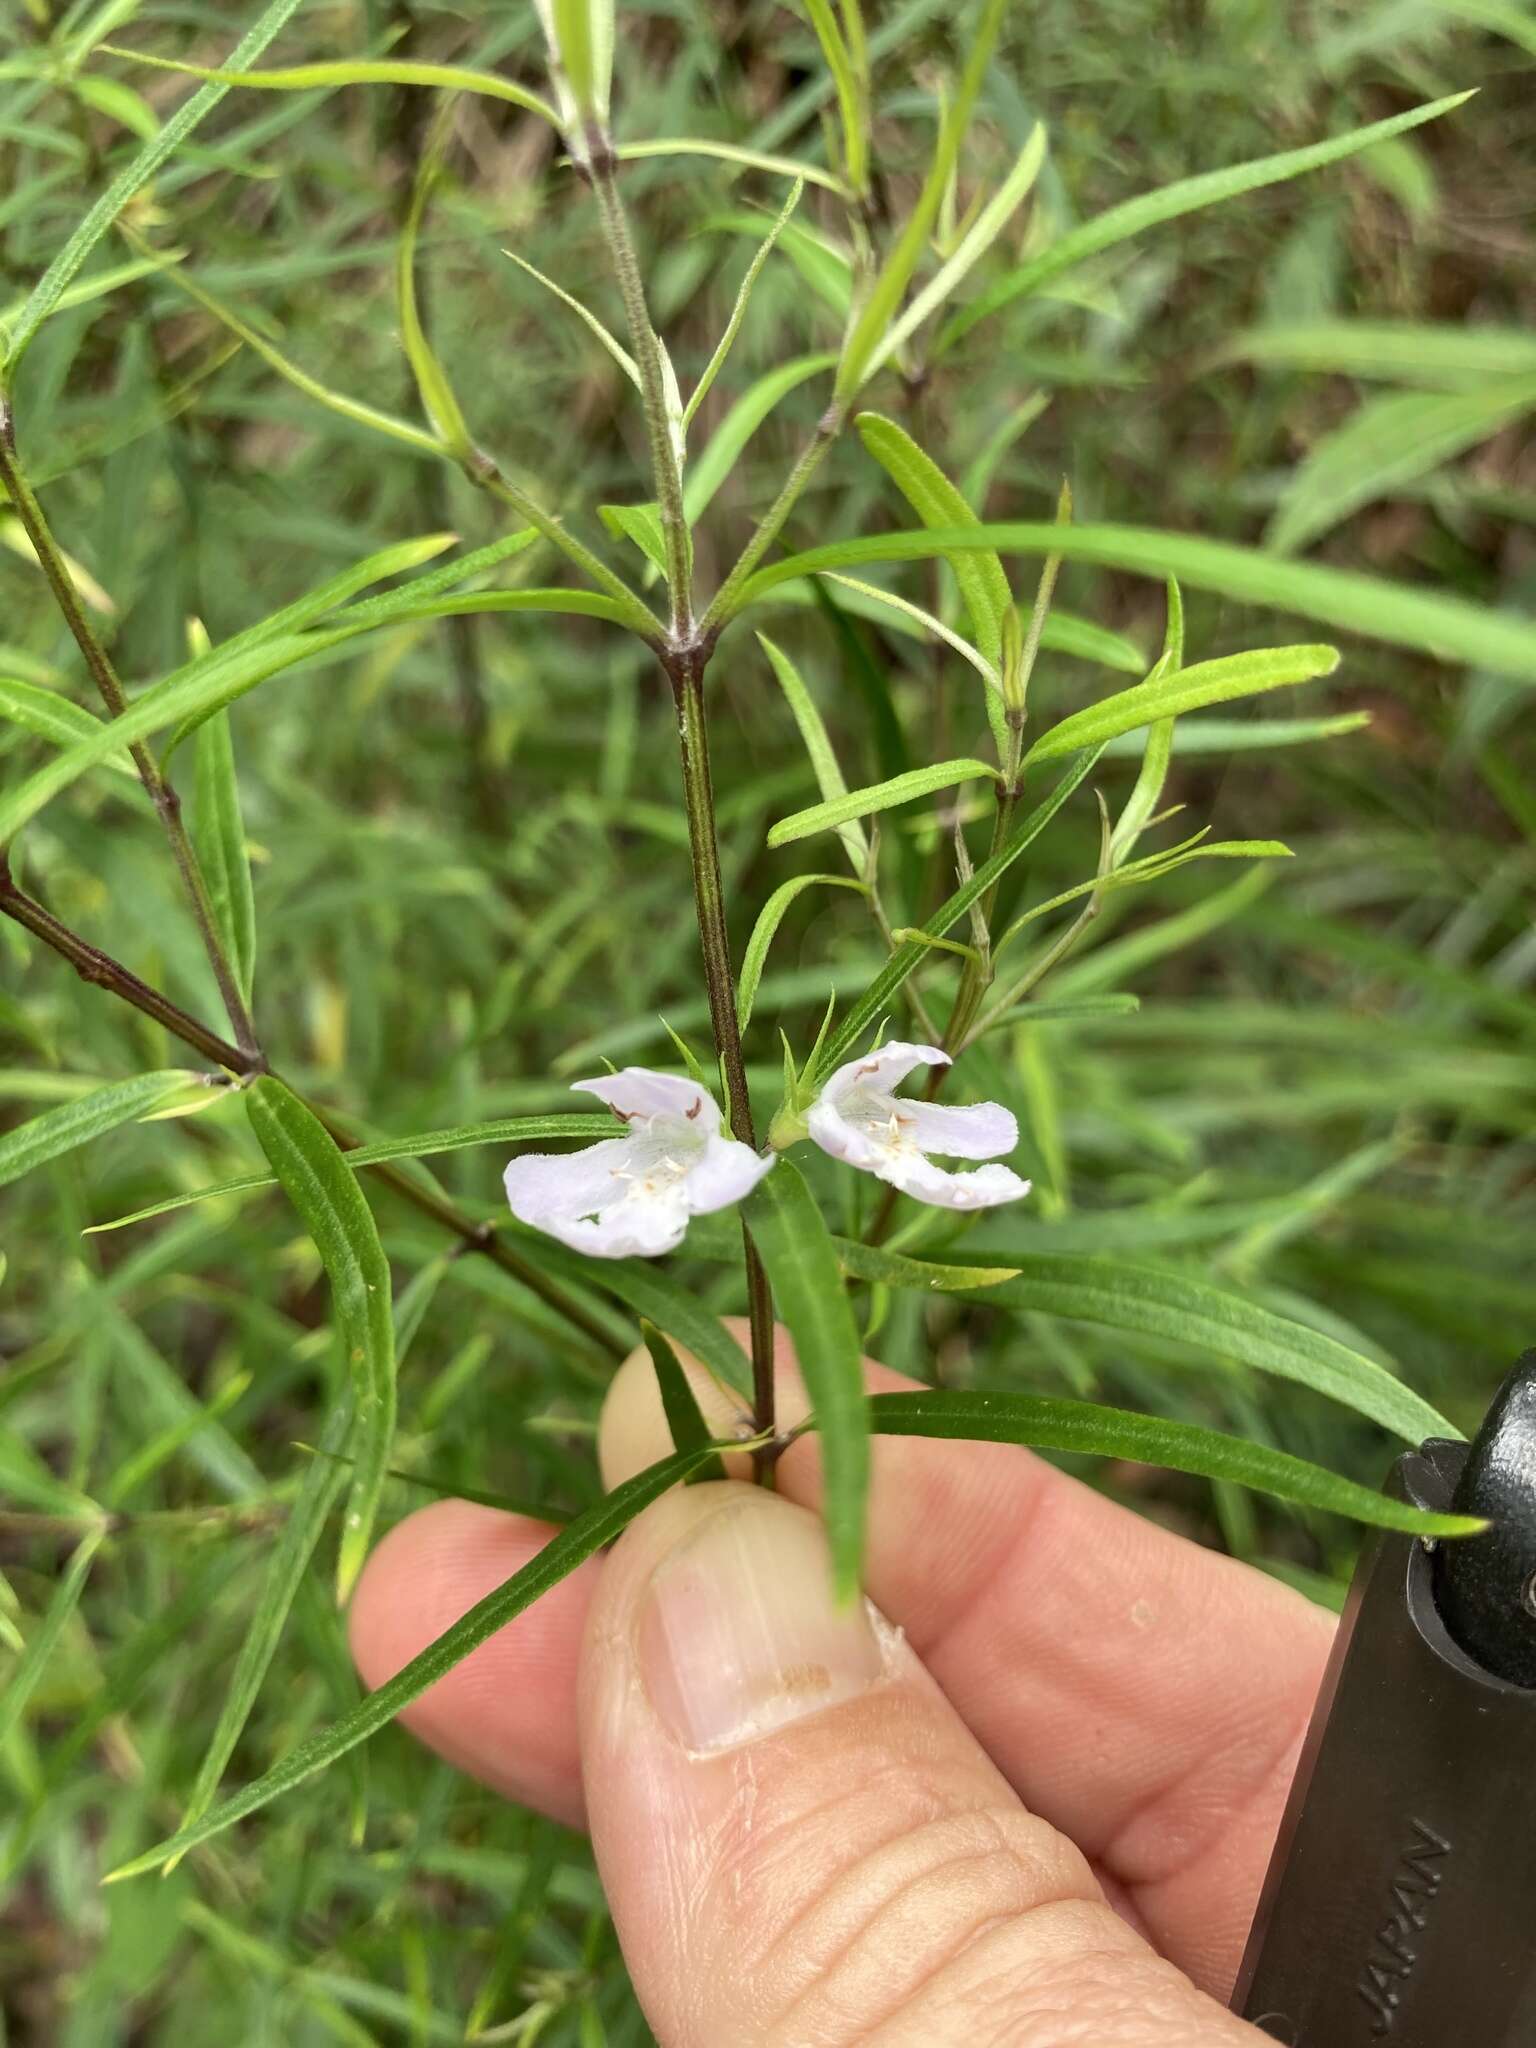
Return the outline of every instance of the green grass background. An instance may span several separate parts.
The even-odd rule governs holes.
[[[286,1503],[322,1423],[331,1347],[317,1257],[272,1192],[89,1238],[84,1226],[248,1168],[257,1156],[237,1102],[184,1121],[131,1125],[4,1191],[0,1320],[0,1686],[38,1630],[80,1530],[13,1507],[7,1473],[90,1492],[186,1415],[209,1415],[131,1496],[0,1755],[0,2006],[4,2040],[53,2044],[457,2041],[644,2042],[584,1844],[496,1802],[392,1732],[160,1878],[100,1890],[100,1874],[173,1829],[207,1743]],[[1536,1327],[1533,670],[1496,676],[1347,635],[1335,678],[1237,711],[1243,722],[1366,709],[1368,730],[1308,746],[1176,759],[1169,793],[1220,838],[1280,836],[1297,858],[1255,880],[1198,867],[1112,903],[1052,994],[1134,990],[1139,1014],[998,1034],[974,1058],[972,1082],[1018,1109],[1037,1196],[980,1224],[966,1250],[1127,1252],[1212,1278],[1388,1360],[1465,1428]],[[1386,417],[1386,445],[1420,452],[1358,504],[1317,498],[1317,452],[1392,392],[1429,392],[1430,339],[1357,333],[1346,368],[1250,360],[1241,336],[1346,320],[1449,329],[1454,388],[1487,388],[1453,343],[1469,326],[1532,334],[1535,12],[1525,1],[1019,0],[964,158],[966,188],[1000,177],[1036,117],[1051,131],[1037,217],[1058,230],[1154,185],[1329,134],[1471,84],[1480,96],[1448,119],[1326,172],[1172,223],[983,326],[917,390],[888,377],[871,397],[961,476],[1034,393],[1050,402],[996,465],[988,517],[1046,519],[1066,473],[1078,514],[1257,545],[1310,518],[1306,556],[1517,615],[1536,599],[1536,456],[1521,406],[1440,460],[1418,412]],[[611,1058],[674,1059],[662,1022],[708,1044],[667,689],[643,650],[598,621],[505,616],[397,628],[268,684],[231,718],[257,887],[257,1016],[286,1073],[382,1135],[564,1106],[563,1084]],[[222,640],[374,548],[443,527],[478,545],[507,524],[466,482],[309,404],[166,281],[144,276],[56,315],[33,342],[15,393],[25,453],[61,540],[112,601],[97,619],[133,684],[178,665],[190,616]],[[371,404],[418,416],[397,334],[391,265],[431,99],[385,90],[228,99],[133,204],[129,217],[317,377]],[[646,497],[643,434],[629,388],[576,322],[500,253],[512,247],[618,324],[593,209],[536,122],[479,100],[461,103],[419,261],[432,332],[482,442],[588,532],[595,503]],[[608,1368],[527,1292],[376,1193],[397,1289],[429,1270],[437,1291],[403,1362],[397,1465],[440,1482],[579,1508],[596,1496],[590,1439]],[[20,0],[0,26],[0,320],[16,309],[87,206],[188,85],[86,48],[93,25],[145,51],[215,62],[255,11],[223,0],[131,0],[107,10]],[[1375,1482],[1392,1453],[1382,1434],[1315,1397],[1146,1338],[908,1294],[862,1306],[881,1358],[944,1381],[1086,1395],[1215,1423]],[[814,41],[789,8],[668,3],[621,13],[619,133],[710,135],[825,160]],[[217,1000],[151,814],[125,778],[102,771],[50,805],[12,855],[56,912],[201,1015]],[[957,667],[887,627],[779,606],[760,618],[809,676],[851,783],[887,774],[892,716],[916,759],[974,750],[980,709]],[[812,773],[749,627],[737,626],[711,671],[724,860],[738,953],[768,892],[826,847],[764,851],[768,823],[816,799]],[[179,1060],[161,1034],[0,923],[0,1111],[13,1122],[107,1080]],[[748,256],[739,226],[780,188],[700,159],[625,171],[655,313],[686,379],[708,359]],[[1343,1524],[1203,1483],[1085,1466],[1087,1476],[1178,1526],[1334,1598],[1356,1539]],[[289,60],[406,46],[543,83],[531,7],[310,3],[271,53]],[[806,1047],[833,982],[855,994],[882,958],[858,899],[842,891],[799,898],[772,954],[747,1048],[765,1117],[776,1099],[779,1026]],[[357,1696],[322,1549],[230,1771],[254,1776]],[[896,0],[880,14],[878,157],[894,219],[922,175],[933,83],[955,59],[956,9]],[[776,255],[702,421],[705,434],[756,374],[838,342],[834,316]],[[722,576],[824,401],[824,379],[789,396],[725,482],[697,543],[702,585]],[[0,550],[0,668],[91,700],[37,571]],[[911,522],[851,435],[791,521],[797,547]],[[1156,653],[1164,603],[1157,582],[1068,564],[1060,601]],[[1192,658],[1328,633],[1209,593],[1187,592]],[[1075,807],[1041,843],[1026,885],[1042,897],[1091,873],[1096,827]],[[1033,691],[1043,721],[1123,684],[1087,662],[1043,655]],[[919,910],[933,831],[920,806],[887,819],[887,856]],[[439,1160],[436,1177],[471,1210],[497,1212],[499,1154]],[[735,1269],[694,1255],[680,1269],[707,1302],[739,1307]],[[0,729],[6,787],[45,758],[36,739]],[[942,602],[943,576],[917,564],[889,576],[914,601]],[[1100,778],[1123,801],[1136,763],[1120,758]],[[86,276],[127,259],[109,237]]]

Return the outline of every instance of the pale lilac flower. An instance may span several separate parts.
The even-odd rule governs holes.
[[[599,1257],[658,1256],[678,1248],[692,1216],[724,1208],[743,1198],[771,1168],[773,1160],[722,1134],[720,1109],[706,1090],[691,1080],[631,1066],[615,1074],[573,1083],[575,1090],[598,1096],[629,1126],[625,1134],[565,1155],[523,1154],[509,1164],[503,1177],[511,1210],[520,1221],[548,1233],[578,1252]]]
[[[834,1071],[805,1117],[809,1136],[828,1154],[871,1173],[922,1202],[957,1210],[979,1209],[1013,1201],[1029,1194],[1031,1184],[1005,1166],[993,1163],[963,1174],[935,1166],[928,1154],[985,1161],[1014,1149],[1018,1142],[1017,1120],[1004,1106],[992,1102],[959,1107],[895,1096],[894,1090],[917,1067],[950,1065],[950,1056],[935,1047],[893,1042]]]

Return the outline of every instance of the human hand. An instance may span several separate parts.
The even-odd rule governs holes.
[[[676,1489],[642,1514],[608,1556],[587,1563],[413,1703],[403,1718],[434,1749],[508,1796],[589,1830],[636,1990],[662,2048],[833,2048],[856,2041],[885,2047],[1236,2048],[1268,2038],[1223,2011],[1330,1643],[1329,1620],[1275,1581],[1163,1531],[1013,1446],[876,1438],[866,1583],[876,1613],[835,1610],[819,1523],[820,1469],[813,1435],[780,1459],[777,1495],[735,1482]],[[388,1534],[369,1563],[351,1609],[353,1651],[366,1682],[376,1686],[544,1545],[552,1531],[529,1519],[449,1500],[420,1511]],[[610,1487],[671,1449],[649,1356],[638,1352],[619,1370],[603,1411],[599,1454]],[[786,1425],[805,1414],[807,1400],[781,1334],[779,1412]],[[729,1435],[732,1418],[713,1381],[689,1368],[705,1417]],[[911,1384],[871,1363],[872,1391]]]

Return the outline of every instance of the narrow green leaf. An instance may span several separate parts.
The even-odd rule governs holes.
[[[853,398],[867,377],[874,356],[900,306],[932,230],[951,179],[1005,11],[1006,0],[984,0],[954,95],[944,112],[933,157],[921,191],[846,338],[836,380],[837,397],[845,403]]]
[[[759,915],[743,955],[738,978],[737,1007],[739,1028],[744,1032],[750,1020],[769,951],[780,924],[794,900],[807,889],[815,885],[863,890],[865,885],[851,878],[828,874],[811,873],[791,877],[773,892]]]
[[[665,576],[667,569],[666,545],[658,506],[654,503],[633,506],[602,504],[597,508],[602,523],[617,538],[626,539],[633,543],[653,566]]]
[[[1455,388],[1536,373],[1536,337],[1521,329],[1481,323],[1444,325],[1343,319],[1291,325],[1261,326],[1240,334],[1223,346],[1222,357],[1286,369],[1416,385]]]
[[[25,1710],[70,1618],[83,1595],[92,1562],[107,1533],[104,1526],[88,1531],[77,1545],[43,1616],[31,1635],[0,1696],[0,1752],[4,1751]]]
[[[1303,744],[1358,732],[1372,725],[1372,713],[1353,712],[1315,718],[1279,719],[1188,719],[1179,723],[1173,735],[1172,752],[1179,757],[1217,756]],[[1110,741],[1105,748],[1105,758],[1134,757],[1140,750],[1141,743],[1133,732]]]
[[[260,1076],[246,1092],[247,1113],[257,1139],[316,1247],[329,1278],[338,1333],[347,1363],[356,1420],[356,1465],[344,1517],[337,1572],[338,1600],[346,1601],[366,1558],[394,1433],[396,1390],[390,1273],[371,1210],[340,1149],[305,1104],[273,1076]]]
[[[893,611],[900,614],[920,632],[943,641],[980,674],[989,689],[1001,693],[1002,685],[997,669],[965,638],[946,625],[942,619],[911,601],[883,588],[830,571],[825,579],[852,593],[867,617],[872,606],[879,616],[881,625],[889,623],[888,614]]]
[[[0,341],[5,366],[0,388],[9,387],[16,367],[35,334],[54,309],[91,252],[129,202],[223,98],[228,88],[222,83],[209,83],[183,103],[99,198],[38,281],[19,317]],[[272,0],[232,53],[233,63],[243,65],[260,56],[295,12],[301,0]]]
[[[1050,795],[1023,820],[998,852],[982,864],[923,925],[923,938],[907,942],[894,953],[828,1039],[808,1081],[816,1086],[852,1053],[861,1038],[886,1014],[890,1001],[910,973],[921,963],[928,950],[924,940],[940,938],[981,899],[1024,852],[1086,777],[1098,758],[1098,749],[1090,749],[1066,771]]]
[[[256,957],[256,934],[253,890],[228,715],[222,712],[205,720],[197,732],[192,838],[208,885],[215,924],[231,963],[237,985],[247,1006],[251,1005]]]
[[[942,306],[1002,232],[1035,183],[1046,156],[1046,130],[1037,121],[1002,186],[984,206],[951,255],[895,321],[869,363],[870,374],[883,365],[928,318]]]
[[[400,615],[401,607],[410,607],[451,591],[533,547],[541,537],[534,527],[525,527],[481,548],[459,556],[427,574],[413,578],[394,589],[347,606],[345,616],[352,624],[387,623]],[[445,533],[402,545],[422,550],[413,561],[402,561],[383,574],[401,574],[452,545],[458,536]],[[334,598],[322,608],[296,621],[285,612],[251,631],[263,633],[268,625],[285,631],[331,609],[343,600]],[[383,580],[382,574],[362,575],[371,563],[382,560],[382,555],[358,565],[353,573],[362,578],[348,595],[368,582]],[[325,586],[301,603],[315,603],[335,586]]]
[[[1152,722],[1146,736],[1144,753],[1137,781],[1111,836],[1110,852],[1111,864],[1120,865],[1129,855],[1160,803],[1172,750],[1177,719],[1166,717]],[[1182,594],[1176,578],[1168,578],[1164,643],[1161,655],[1146,682],[1159,681],[1183,668],[1185,636]]]
[[[687,401],[682,418],[684,435],[729,355],[740,329],[758,277],[787,226],[803,195],[804,179],[798,174],[784,206],[752,256],[720,340]]]
[[[782,583],[817,572],[878,562],[941,558],[962,550],[1038,555],[1059,552],[1063,557],[1160,578],[1175,574],[1185,586],[1218,592],[1228,599],[1293,613],[1369,638],[1426,652],[1443,661],[1468,663],[1530,680],[1536,679],[1536,621],[1440,593],[1198,537],[1126,526],[1059,526],[1035,521],[931,533],[896,533],[836,543],[784,558],[753,575],[740,593],[731,616]]]
[[[637,1259],[589,1259],[543,1238],[519,1233],[544,1269],[558,1278],[612,1294],[639,1317],[647,1319],[700,1362],[724,1389],[751,1405],[752,1371],[747,1355],[723,1322],[686,1286],[658,1263]]]
[[[637,630],[634,607],[602,592],[575,587],[557,586],[458,592],[427,598],[408,598],[402,594],[378,622],[397,624],[437,617],[521,612],[596,617]],[[354,621],[357,607],[342,615],[349,624]]]
[[[475,1605],[437,1639],[339,1721],[298,1743],[277,1765],[198,1820],[111,1873],[106,1881],[114,1882],[162,1867],[321,1771],[383,1727],[430,1686],[588,1558],[616,1537],[644,1508],[706,1460],[711,1451],[696,1451],[667,1457],[638,1474],[561,1530],[529,1563]]]
[[[872,1395],[869,1401],[871,1429],[878,1434],[1013,1443],[1042,1449],[1127,1460],[1247,1486],[1299,1505],[1335,1513],[1366,1524],[1422,1536],[1467,1536],[1487,1526],[1476,1518],[1422,1510],[1359,1485],[1311,1463],[1263,1445],[1191,1424],[1085,1402],[1004,1392],[926,1389],[919,1392]]]
[[[611,42],[596,30],[593,0],[547,0],[546,21],[552,21],[556,50],[578,111],[584,119],[600,118],[607,107],[609,88],[606,63],[611,62]]]
[[[43,1164],[161,1106],[164,1102],[198,1084],[203,1077],[191,1070],[157,1070],[107,1085],[48,1110],[0,1136],[0,1186],[6,1185]]]
[[[1084,261],[1156,225],[1243,194],[1322,168],[1449,112],[1464,104],[1472,95],[1464,91],[1313,145],[1231,166],[1174,183],[1113,208],[1069,232],[1045,250],[1008,272],[971,304],[962,309],[941,333],[933,355],[942,354],[980,321],[1021,295],[1034,292]]]
[[[422,406],[438,440],[458,461],[465,461],[474,448],[466,420],[446,373],[429,340],[421,318],[415,279],[416,251],[426,205],[438,169],[431,156],[418,171],[396,252],[396,296],[401,340]]]
[[[847,796],[847,785],[819,710],[795,663],[764,635],[758,634],[759,642],[767,656],[797,725],[824,801],[831,804]],[[863,877],[869,863],[869,842],[860,824],[849,820],[838,827],[838,836],[856,876]]]
[[[1048,760],[1176,716],[1185,711],[1330,675],[1338,666],[1338,650],[1321,644],[1248,651],[1150,677],[1147,681],[1067,716],[1038,739],[1025,755],[1026,762]]]
[[[785,256],[807,286],[839,320],[847,320],[852,298],[852,271],[847,251],[835,241],[800,222],[793,222],[784,230],[781,239]],[[763,217],[755,213],[737,212],[712,217],[701,224],[700,232],[736,233],[758,240],[763,232]]]
[[[1085,1258],[1062,1255],[1027,1255],[1018,1257],[1019,1277],[986,1294],[987,1305],[1062,1316],[1196,1347],[1256,1370],[1300,1383],[1339,1402],[1415,1444],[1431,1437],[1460,1437],[1453,1425],[1391,1372],[1329,1336],[1183,1274],[1109,1258]]]
[[[838,610],[869,620],[883,628],[918,639],[935,630],[933,616],[907,600],[895,598],[887,589],[833,572],[824,572],[821,577],[777,585],[770,595],[775,601],[807,606],[825,601],[825,583],[834,582],[845,595],[837,598]],[[1041,636],[1041,647],[1139,678],[1146,676],[1148,661],[1142,649],[1129,639],[1080,617],[1056,609],[1045,620]],[[956,634],[948,640],[963,657],[986,672],[982,656]]]
[[[1017,1276],[1020,1269],[1014,1266],[946,1265],[843,1238],[833,1240],[841,1268],[847,1275],[869,1284],[930,1292],[952,1293],[987,1290]]]
[[[0,717],[60,748],[96,737],[105,722],[85,708],[60,695],[57,690],[14,678],[0,678]],[[108,756],[107,765],[131,775],[135,772],[125,752],[116,758]]]
[[[640,372],[634,360],[600,320],[581,302],[527,260],[509,248],[502,252],[521,269],[578,316],[638,390],[641,386]]]
[[[1142,675],[1148,666],[1142,650],[1126,637],[1054,607],[1043,625],[1040,644],[1045,650],[1062,653],[1105,666],[1122,673]]]
[[[458,537],[453,532],[437,532],[408,539],[368,555],[277,612],[240,631],[174,673],[178,675],[234,655],[269,640],[286,637],[347,606],[350,616],[367,615],[367,602],[389,606],[409,592],[425,595],[450,586],[527,548],[538,538],[532,529],[524,530],[375,599],[355,606],[350,601],[369,586],[403,576],[453,547]]]
[[[975,525],[975,516],[958,490],[904,429],[878,414],[863,411],[855,422],[864,446],[890,477],[929,530],[955,529]],[[996,671],[1001,667],[1004,619],[1013,609],[1012,593],[1000,559],[995,552],[965,550],[943,557],[958,581],[978,650]]]
[[[828,0],[804,0],[805,10],[810,19],[833,82],[838,104],[845,165],[855,194],[863,194],[868,183],[869,113],[865,83]]]
[[[608,1114],[562,1113],[499,1120],[381,1140],[341,1152],[342,1161],[353,1171],[390,1160],[426,1157],[482,1145],[557,1139],[599,1138],[614,1135],[614,1121]],[[207,1200],[277,1185],[276,1175],[255,1173],[238,1176],[179,1195],[89,1227],[87,1235],[113,1230]]]
[[[260,1597],[244,1629],[219,1715],[186,1803],[181,1823],[183,1830],[195,1824],[209,1809],[256,1701],[326,1521],[347,1478],[347,1466],[341,1456],[352,1426],[352,1406],[348,1403],[333,1407],[319,1445],[320,1455],[308,1460],[304,1475],[267,1562]]]
[[[341,418],[424,453],[439,457],[452,453],[437,435],[323,383],[292,359],[238,313],[185,271],[166,263],[162,275],[231,332],[298,391]]]
[[[1006,1024],[1027,1024],[1083,1021],[1136,1014],[1141,1008],[1140,997],[1128,992],[1055,1000],[1027,1000],[988,1018],[987,1028],[991,1030]]]
[[[1370,398],[1340,426],[1314,445],[1295,473],[1267,529],[1265,545],[1282,555],[1303,549],[1364,504],[1388,496],[1487,439],[1536,407],[1536,372],[1519,378],[1491,381],[1471,390],[1444,392],[1395,392]]]
[[[766,835],[769,848],[776,848],[867,815],[893,808],[946,788],[974,779],[996,780],[996,768],[980,759],[963,758],[915,768],[881,783],[865,787],[791,815],[775,824]]]
[[[783,1156],[742,1205],[771,1283],[777,1309],[789,1331],[821,1433],[826,1486],[824,1508],[836,1587],[842,1599],[855,1598],[861,1581],[870,1462],[860,1337],[840,1272],[837,1251],[820,1212],[798,1169]]]
[[[851,196],[846,182],[821,166],[728,143],[702,138],[659,138],[619,144],[613,152],[620,162],[674,156],[703,156],[818,186],[846,199]]]
[[[282,92],[299,92],[359,85],[417,86],[475,94],[504,101],[558,125],[555,108],[525,88],[496,74],[450,65],[402,60],[334,60],[282,68],[251,70],[235,65],[215,70],[102,43],[101,50],[130,61],[209,80],[218,87],[215,100],[229,87]],[[234,54],[240,58],[247,47],[244,42]],[[261,48],[273,38],[264,36]]]
[[[691,1385],[667,1338],[649,1321],[641,1319],[641,1334],[651,1357],[674,1449],[680,1453],[710,1450],[713,1440]],[[719,1455],[711,1453],[686,1480],[687,1485],[726,1478],[726,1470]]]
[[[123,715],[57,755],[0,800],[0,837],[9,839],[58,792],[126,744],[174,725],[173,746],[197,728],[203,719],[270,678],[308,660],[330,653],[358,634],[416,616],[434,616],[449,610],[522,609],[566,609],[618,617],[613,601],[591,591],[491,591],[454,598],[423,597],[420,586],[443,587],[435,578],[422,578],[416,584],[341,611],[332,624],[307,632],[278,634],[254,627],[142,691]],[[470,568],[471,556],[442,574],[449,581]],[[520,534],[511,538],[518,546],[526,544]]]
[[[832,367],[837,358],[829,353],[818,353],[790,359],[761,376],[737,399],[690,468],[683,487],[685,512],[690,525],[698,522],[722,484],[735,468],[737,460],[751,437],[784,396],[811,378]]]
[[[96,74],[77,75],[70,79],[70,88],[82,102],[147,141],[152,141],[159,131],[159,123],[153,111],[141,95],[119,81]]]

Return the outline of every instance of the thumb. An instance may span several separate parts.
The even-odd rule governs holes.
[[[1199,1992],[1112,1911],[1078,1849],[1020,1803],[902,1638],[871,1607],[835,1605],[824,1537],[812,1514],[760,1489],[729,1482],[674,1490],[635,1521],[604,1568],[588,1624],[579,1680],[584,1780],[598,1862],[637,1991],[662,2048],[837,2048],[854,2042],[936,2048],[1027,2039],[1036,2048],[1240,2048],[1263,2038]]]

